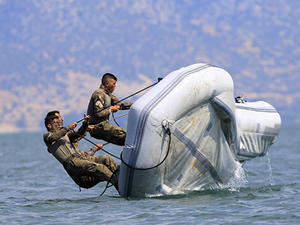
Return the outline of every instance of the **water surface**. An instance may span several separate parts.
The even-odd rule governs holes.
[[[203,190],[180,193],[169,196],[160,196],[137,199],[123,198],[112,188],[107,189],[103,196],[99,196],[106,186],[102,183],[89,190],[84,189],[80,191],[53,156],[48,153],[42,141],[42,133],[10,134],[0,134],[0,223],[7,224],[154,224],[249,224],[300,224],[300,177],[299,173],[300,149],[300,125],[292,125],[283,127],[276,143],[269,150],[269,154],[263,157],[244,164],[245,176],[240,182],[236,181],[229,187],[217,190]],[[104,148],[118,156],[122,149],[111,145]],[[80,149],[86,150],[93,146],[82,139]],[[95,139],[90,140],[98,143]]]

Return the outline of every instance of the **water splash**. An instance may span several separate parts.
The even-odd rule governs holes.
[[[230,190],[231,191],[239,191],[240,188],[245,186],[248,182],[247,178],[246,173],[241,163],[234,173],[233,176],[226,185],[222,186],[222,188],[226,188]]]
[[[271,160],[269,152],[268,151],[266,155],[267,157],[268,163],[270,175],[269,174],[270,178],[270,185],[273,186],[274,184],[273,175],[272,171]]]

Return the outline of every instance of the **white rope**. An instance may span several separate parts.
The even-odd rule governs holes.
[[[129,114],[127,113],[120,115],[112,118],[108,120],[106,120],[107,122],[111,121],[115,119],[117,119],[127,115]]]

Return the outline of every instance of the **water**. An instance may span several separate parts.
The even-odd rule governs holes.
[[[300,129],[300,125],[283,126],[283,127],[276,143],[269,150],[269,154],[264,157],[246,163],[244,167],[246,177],[241,176],[241,182],[235,182],[229,187],[218,190],[193,191],[170,196],[164,196],[139,199],[129,199],[120,197],[114,189],[110,188],[100,197],[100,193],[104,190],[105,184],[100,184],[91,189],[80,191],[56,160],[47,152],[42,140],[42,133],[10,134],[0,134],[0,223],[5,224],[210,224],[296,224],[300,224],[300,186],[299,163]],[[105,149],[119,155],[121,148],[108,145]],[[85,150],[91,147],[91,143],[81,140],[80,147]]]

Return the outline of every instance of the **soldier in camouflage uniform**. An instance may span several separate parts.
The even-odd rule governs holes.
[[[116,86],[117,78],[113,74],[107,73],[102,76],[102,82],[99,89],[95,90],[91,97],[87,110],[87,114],[91,116],[90,123],[91,124],[95,125],[93,130],[89,131],[91,136],[97,139],[101,139],[114,144],[122,146],[125,144],[126,129],[120,127],[109,123],[108,121],[111,112],[116,112],[119,110],[125,110],[130,108],[133,103],[131,102],[125,103],[120,101],[112,94]]]
[[[87,151],[83,151],[78,149],[79,139],[80,141],[82,137],[86,136],[86,132],[85,134],[73,140],[72,139],[72,144],[75,148],[77,152],[83,156],[93,156],[96,152],[102,148],[102,145],[100,144],[97,145],[92,147],[91,149]],[[59,111],[58,110],[54,110],[50,112],[49,112],[46,117],[47,117],[54,114],[58,117],[59,121],[60,127],[62,127],[64,122],[64,118],[61,116]],[[94,125],[88,125],[87,131],[88,129],[88,131],[94,128]]]
[[[102,181],[110,181],[118,191],[118,181],[116,173],[117,167],[117,163],[109,156],[84,156],[78,152],[71,142],[86,133],[90,116],[83,115],[85,120],[82,125],[78,130],[74,130],[78,123],[71,123],[69,126],[63,127],[63,120],[53,111],[48,113],[45,119],[45,124],[47,131],[43,137],[48,150],[63,166],[75,183],[84,188],[90,188]],[[98,145],[98,147],[102,147],[102,145]]]

